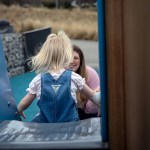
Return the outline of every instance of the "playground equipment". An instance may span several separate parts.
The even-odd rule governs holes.
[[[4,20],[0,20],[0,34],[3,33],[10,33],[14,32],[13,27],[9,22],[10,21],[6,20],[2,19]]]
[[[101,118],[92,118],[75,122],[54,124],[53,123],[45,124],[29,123],[20,121],[20,117],[18,115],[16,106],[11,89],[8,76],[3,52],[2,40],[0,36],[0,56],[1,58],[0,65],[3,66],[0,71],[0,76],[2,76],[1,81],[0,89],[3,91],[1,97],[4,102],[3,109],[0,109],[0,149],[59,149],[100,149],[100,148],[104,149],[108,149],[107,116],[107,109],[106,84],[105,86],[106,79],[105,77],[106,73],[103,65],[105,65],[105,53],[104,18],[104,4],[103,0],[99,0],[98,3],[98,18],[99,40],[99,46],[101,58],[100,59],[100,68],[102,69],[101,78],[102,94],[101,98],[102,106]],[[30,41],[30,35],[28,38],[29,32],[24,33]],[[26,55],[30,55],[28,52]]]

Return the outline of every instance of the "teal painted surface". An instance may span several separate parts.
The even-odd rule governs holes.
[[[107,85],[107,74],[106,53],[106,45],[105,28],[105,1],[103,0],[99,0],[97,1],[98,11],[98,35],[99,53],[99,57],[100,75],[100,80],[101,86],[100,84],[101,90],[101,117],[102,115],[101,122],[101,128],[102,140],[105,142],[109,141],[108,140],[108,108]]]
[[[10,78],[11,87],[12,89],[13,95],[17,105],[18,105],[18,104],[23,97],[27,94],[26,89],[28,88],[29,84],[35,76],[36,74],[33,72],[29,72],[24,74],[16,76]],[[26,122],[30,122],[35,115],[39,112],[39,109],[37,105],[37,101],[36,98],[33,102],[28,108],[25,112],[26,118],[27,119],[22,119],[22,121]]]

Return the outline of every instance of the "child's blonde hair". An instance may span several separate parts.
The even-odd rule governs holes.
[[[58,35],[54,34],[53,33],[49,35],[41,48],[41,49],[37,55],[33,56],[31,61],[33,70],[37,72],[38,73],[54,71],[59,70],[63,68],[68,67],[68,66],[72,60],[72,46],[71,41],[65,33],[66,32],[60,31],[59,30]]]

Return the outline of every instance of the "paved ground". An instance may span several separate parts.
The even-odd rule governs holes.
[[[99,67],[99,57],[98,46],[98,42],[96,41],[78,40],[72,40],[72,43],[75,44],[81,48],[85,56],[85,60],[87,65],[94,67],[97,67],[95,68]]]

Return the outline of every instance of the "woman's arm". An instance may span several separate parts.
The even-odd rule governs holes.
[[[87,79],[86,83],[92,90],[99,89],[100,91],[100,78],[98,74],[98,73],[95,71],[96,70],[91,67],[87,66],[86,68],[87,74]]]
[[[25,116],[23,111],[27,109],[31,104],[35,98],[37,96],[34,94],[28,93],[20,102],[18,105],[18,108],[17,106],[19,114],[25,119],[27,117]]]

